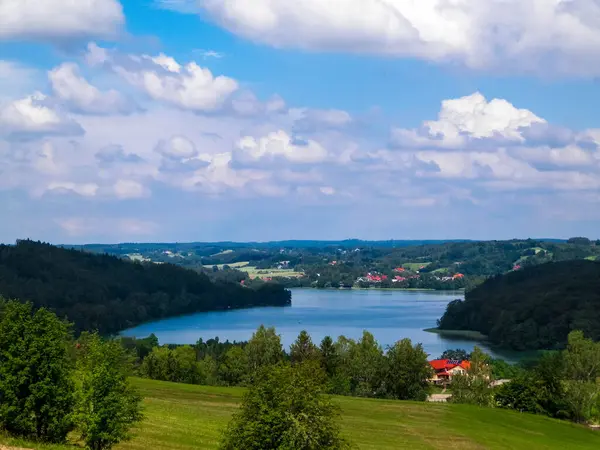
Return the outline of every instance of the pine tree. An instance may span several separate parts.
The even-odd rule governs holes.
[[[293,364],[296,364],[309,361],[317,361],[319,358],[319,349],[314,345],[310,336],[305,330],[302,330],[297,339],[292,345],[290,349],[290,357]]]

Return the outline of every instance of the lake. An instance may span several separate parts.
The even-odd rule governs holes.
[[[274,326],[281,337],[284,345],[287,349],[302,330],[307,330],[317,345],[326,334],[336,338],[340,335],[355,339],[360,338],[364,329],[370,331],[384,348],[403,338],[409,338],[415,343],[422,343],[426,352],[437,358],[445,349],[463,348],[470,351],[475,344],[489,350],[486,346],[464,339],[444,338],[437,334],[422,331],[436,326],[436,320],[442,316],[448,303],[455,299],[465,297],[462,292],[380,290],[338,290],[292,289],[292,305],[288,307],[270,307],[202,313],[151,322],[122,332],[123,336],[145,337],[154,332],[161,344],[193,344],[200,338],[206,340],[217,336],[222,340],[239,341],[248,340],[260,325]]]

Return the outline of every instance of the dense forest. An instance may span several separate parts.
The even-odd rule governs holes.
[[[59,317],[66,317],[74,323],[76,331],[96,330],[106,335],[148,321],[178,315],[205,311],[265,306],[285,306],[291,304],[291,293],[277,284],[263,284],[255,289],[242,286],[238,283],[219,280],[213,281],[203,274],[170,264],[134,263],[112,256],[56,247],[51,245],[23,239],[13,246],[0,245],[0,295],[25,301],[31,301],[35,307],[46,307],[56,312]]]
[[[141,261],[168,262],[204,273],[213,280],[226,279],[254,286],[264,281],[282,284],[287,287],[341,288],[359,287],[400,288],[447,290],[470,289],[491,276],[545,263],[578,259],[600,260],[600,242],[577,236],[568,240],[536,239],[497,241],[365,241],[356,240],[338,241],[289,241],[258,243],[177,243],[90,245],[77,247],[92,252],[104,252],[125,258]]]
[[[444,315],[439,321],[439,328],[450,330],[472,330],[480,332],[488,336],[490,342],[501,347],[519,350],[563,348],[566,343],[568,334],[573,330],[580,330],[593,340],[600,341],[600,262],[573,260],[530,267],[523,270],[493,277],[466,294],[465,301],[457,300],[449,304]]]

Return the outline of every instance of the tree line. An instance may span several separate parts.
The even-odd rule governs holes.
[[[287,353],[283,348],[280,337],[274,329],[260,326],[248,342],[235,343],[221,342],[217,339],[201,340],[195,345],[170,345],[159,346],[154,336],[144,339],[120,338],[123,346],[136,351],[138,360],[138,373],[142,376],[158,380],[187,383],[232,386],[246,386],[252,384],[258,372],[265,368],[286,362],[294,365],[310,362],[322,368],[325,378],[325,392],[332,394],[410,400],[425,400],[429,392],[428,380],[432,374],[425,352],[420,344],[415,345],[408,339],[404,339],[384,350],[371,333],[365,331],[360,339],[356,340],[341,336],[335,340],[326,336],[317,346],[306,331],[302,331]],[[148,353],[148,344],[153,346]]]
[[[211,281],[207,275],[170,264],[134,263],[112,256],[62,248],[28,240],[21,240],[14,246],[0,245],[0,293],[7,298],[17,298],[24,301],[31,301],[35,307],[42,307],[52,310],[61,318],[68,318],[74,325],[75,331],[96,330],[105,336],[142,323],[167,317],[206,311],[266,306],[288,306],[291,302],[291,293],[279,285],[263,284],[254,289],[243,287],[237,282],[221,279]]]
[[[518,350],[547,349],[560,349],[566,346],[568,333],[573,330],[581,330],[593,340],[600,341],[600,262],[585,261],[581,260],[552,263],[532,267],[491,278],[478,287],[467,293],[464,301],[458,300],[451,302],[442,318],[438,322],[439,328],[449,330],[474,330],[486,335],[491,343],[500,347]]]

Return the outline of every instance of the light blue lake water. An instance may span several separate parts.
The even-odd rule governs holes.
[[[259,325],[274,326],[286,348],[294,341],[301,330],[307,330],[316,344],[327,335],[337,338],[340,334],[355,339],[360,338],[364,329],[370,331],[384,348],[403,338],[409,338],[415,343],[422,343],[426,351],[433,357],[437,357],[446,349],[463,348],[469,351],[476,345],[482,345],[467,340],[443,338],[436,334],[422,331],[436,326],[436,320],[442,316],[448,303],[456,298],[463,298],[463,292],[393,291],[371,290],[336,290],[292,289],[292,305],[288,307],[272,307],[202,313],[157,321],[126,330],[122,334],[126,336],[145,337],[152,333],[158,337],[161,344],[194,344],[200,337],[205,340],[217,336],[222,340],[239,341],[248,340]]]

